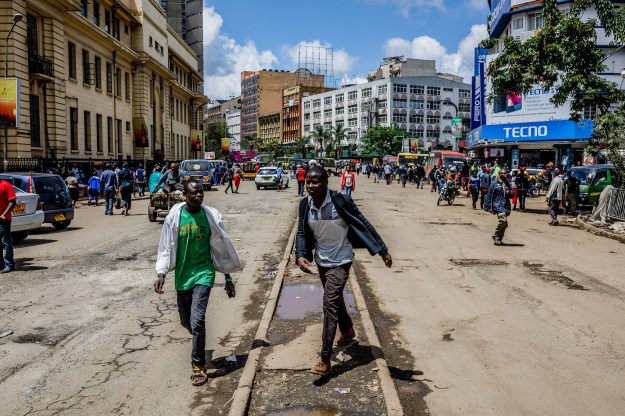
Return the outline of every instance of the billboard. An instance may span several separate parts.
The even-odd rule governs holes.
[[[146,119],[142,117],[134,117],[133,120],[133,136],[135,147],[142,148],[149,147],[150,139],[150,130]]]
[[[417,153],[418,149],[418,139],[416,138],[410,138],[410,152],[415,153]]]
[[[235,152],[241,151],[239,142],[234,138],[231,138],[230,141],[230,151]]]
[[[491,7],[490,34],[492,35],[496,29],[499,23],[506,14],[510,11],[512,4],[512,0],[492,0]]]
[[[459,139],[462,138],[463,124],[463,119],[461,118],[452,118],[451,123],[452,134],[454,137]]]
[[[226,137],[221,139],[221,146],[222,152],[229,152],[230,150],[230,138]]]
[[[202,130],[191,130],[191,150],[194,151],[201,151],[202,149]]]
[[[215,152],[205,152],[204,154],[204,158],[208,160],[214,160],[216,157]]]
[[[19,111],[20,105],[20,80],[16,78],[0,78],[0,126],[5,127],[20,127],[20,115]]]

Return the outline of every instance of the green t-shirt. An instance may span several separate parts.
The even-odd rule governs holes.
[[[177,259],[175,273],[175,286],[176,290],[187,290],[192,289],[196,285],[200,285],[212,287],[215,279],[215,269],[211,258],[210,245],[211,228],[207,218],[206,213],[202,210],[195,214],[191,214],[185,208],[181,209],[180,226],[178,236]]]

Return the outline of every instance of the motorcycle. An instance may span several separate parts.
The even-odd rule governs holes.
[[[437,201],[437,207],[443,201],[447,201],[448,205],[452,205],[455,199],[456,192],[456,188],[452,180],[445,182],[439,194],[439,197]]]

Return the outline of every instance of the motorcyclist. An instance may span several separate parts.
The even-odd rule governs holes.
[[[166,192],[171,192],[177,188],[181,188],[185,184],[185,180],[184,175],[179,169],[177,163],[171,163],[170,168],[165,174],[161,177],[156,185],[157,189],[161,184],[165,184],[163,188]],[[180,184],[177,186],[175,185]]]

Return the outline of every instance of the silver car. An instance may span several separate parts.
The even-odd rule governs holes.
[[[257,190],[268,187],[276,187],[281,180],[283,188],[288,188],[289,183],[289,179],[288,174],[283,171],[281,178],[278,178],[277,171],[277,167],[263,167],[259,169],[256,175],[255,182]]]
[[[45,215],[42,208],[38,194],[28,193],[14,186],[14,190],[16,195],[16,204],[13,210],[12,215],[11,227],[13,243],[16,244],[25,239],[28,235],[30,230],[36,229],[42,226]]]

